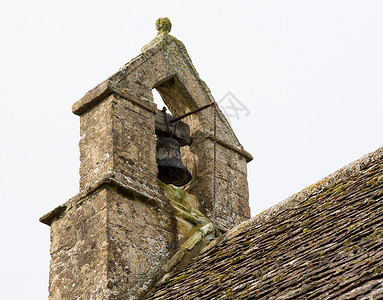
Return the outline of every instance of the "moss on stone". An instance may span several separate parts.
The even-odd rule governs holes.
[[[177,277],[172,280],[172,283],[175,283],[189,276],[187,274],[183,274],[183,275]]]

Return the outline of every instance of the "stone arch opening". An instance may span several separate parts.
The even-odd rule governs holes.
[[[181,115],[185,113],[198,107],[197,103],[178,79],[177,76],[174,76],[169,79],[154,86],[154,87],[158,92],[170,111],[174,116]]]
[[[198,107],[196,102],[186,89],[175,76],[155,85],[152,90],[153,98],[158,110],[161,111],[165,107],[168,115],[169,114],[173,117],[179,116],[192,110]],[[182,162],[188,169],[194,179],[194,170],[193,165],[190,164],[190,150],[188,144],[182,144],[180,149]],[[191,121],[195,118],[191,116],[182,120],[182,123],[186,123],[191,129],[194,122]],[[175,130],[175,128],[182,129],[184,124],[179,124],[175,127],[175,123],[170,125],[170,130]],[[190,182],[183,187],[185,190],[190,184]],[[157,141],[159,136],[156,133]],[[189,134],[193,134],[191,130]]]
[[[157,90],[158,89],[153,88],[152,91],[154,103],[158,106],[157,107],[158,110],[162,110],[164,106],[168,111],[169,109],[163,100],[161,96]]]

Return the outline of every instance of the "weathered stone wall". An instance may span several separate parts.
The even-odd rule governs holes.
[[[51,224],[51,246],[50,299],[136,299],[150,288],[156,278],[161,275],[161,268],[168,260],[177,241],[176,221],[171,209],[158,206],[156,201],[152,201],[122,192],[112,187],[102,187],[94,193],[83,198],[75,198],[71,200],[65,213]]]
[[[207,138],[200,141],[196,137],[193,144],[184,152],[183,161],[193,173],[193,180],[187,188],[188,192],[198,197],[201,212],[213,220],[223,229],[227,230],[240,223],[250,218],[250,209],[248,203],[249,195],[247,177],[247,162],[245,158],[231,149],[224,146],[219,143],[216,144],[217,157],[216,164],[216,202],[213,201],[214,173],[214,140]]]
[[[80,117],[80,134],[81,138],[79,143],[80,153],[80,189],[81,191],[93,183],[105,176],[113,167],[113,162],[112,158],[113,154],[112,115],[112,108],[113,94],[100,103],[93,109],[89,110]]]
[[[111,295],[110,299],[136,299],[148,291],[161,274],[161,267],[166,263],[173,253],[177,239],[177,231],[176,220],[171,211],[164,210],[164,207],[158,207],[155,202],[149,201],[146,199],[131,199],[126,195],[112,190],[108,192],[107,208],[108,218],[107,228],[108,242],[108,257],[107,274],[108,286]]]
[[[113,157],[113,171],[120,173],[137,185],[142,185],[154,190],[158,190],[158,181],[157,177],[158,169],[156,161],[156,145],[154,112],[138,106],[131,102],[121,97],[115,96],[112,105],[113,112],[112,115]]]
[[[108,299],[109,292],[107,286],[107,264],[108,250],[107,227],[107,190],[99,190],[92,195],[83,199],[78,199],[71,209],[51,223],[51,247],[50,251],[51,255],[49,289],[49,299],[53,300],[64,299],[96,299],[96,295],[101,299]]]
[[[80,190],[83,190],[93,183],[103,178],[110,176],[110,172],[116,172],[126,176],[126,179],[136,184],[143,184],[153,189],[157,184],[157,166],[155,158],[156,144],[154,131],[154,111],[148,107],[148,110],[134,104],[134,103],[115,94],[112,94],[92,109],[86,112],[80,116],[80,133],[81,137],[80,144]]]

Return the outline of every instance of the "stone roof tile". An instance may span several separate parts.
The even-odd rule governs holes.
[[[331,299],[377,299],[383,295],[383,203],[383,147],[382,147],[287,199],[252,219],[230,230],[217,245],[202,254],[164,283],[156,288],[148,299]]]

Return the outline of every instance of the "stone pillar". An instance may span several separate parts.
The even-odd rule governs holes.
[[[84,191],[96,182],[115,175],[139,189],[149,190],[157,188],[157,167],[155,155],[156,148],[155,129],[155,121],[154,116],[156,109],[150,98],[143,98],[132,92],[125,92],[109,82],[104,82],[90,92],[73,106],[73,113],[80,115],[80,191]],[[91,109],[86,109],[87,105],[93,105]]]

